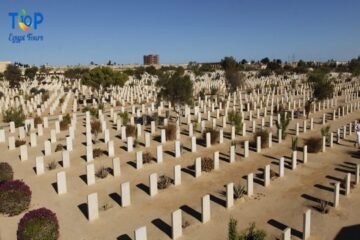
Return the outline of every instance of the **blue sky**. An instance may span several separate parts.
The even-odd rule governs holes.
[[[24,63],[39,64],[49,63],[54,65],[77,64],[87,64],[91,61],[98,63],[104,63],[110,60],[120,63],[142,63],[142,55],[149,53],[158,53],[162,63],[186,63],[190,61],[205,62],[217,61],[226,56],[233,56],[237,59],[257,60],[266,57],[291,60],[295,55],[295,59],[314,60],[325,60],[330,59],[347,60],[360,55],[360,0],[354,0],[186,0],[71,0],[0,0],[0,60],[20,61]],[[29,32],[23,32],[17,27],[14,31],[11,27],[11,19],[8,15],[9,12],[18,12],[22,9],[26,9],[28,13],[41,12],[44,16],[44,21],[37,30],[29,30],[33,35],[44,35],[44,42],[25,42],[18,44],[11,43],[8,39],[10,33],[20,36]]]

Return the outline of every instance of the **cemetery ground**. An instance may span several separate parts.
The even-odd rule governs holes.
[[[72,111],[77,108],[73,92],[61,93],[52,99],[66,96],[60,112],[59,102],[55,100],[49,117],[46,109],[42,113],[42,117],[48,116],[48,124],[43,123],[41,129],[32,127],[29,134],[20,133],[22,129],[3,124],[4,141],[0,143],[0,161],[9,163],[14,170],[14,179],[23,179],[33,192],[29,210],[45,207],[56,213],[60,227],[60,239],[118,239],[122,240],[167,239],[227,239],[229,218],[237,219],[239,231],[245,229],[254,221],[257,228],[265,230],[269,239],[281,239],[286,228],[291,227],[291,239],[351,239],[336,235],[344,228],[359,224],[360,193],[359,184],[359,150],[354,148],[355,137],[353,126],[359,120],[360,106],[359,94],[339,96],[320,105],[314,104],[308,120],[301,114],[294,117],[291,106],[286,110],[288,115],[292,115],[286,139],[279,142],[277,129],[274,123],[281,117],[270,113],[269,103],[259,107],[257,111],[246,111],[242,112],[246,135],[236,134],[228,120],[224,126],[223,118],[233,106],[220,106],[220,111],[213,110],[214,104],[203,101],[210,111],[203,107],[196,110],[188,106],[189,113],[180,118],[180,133],[177,140],[164,140],[161,135],[165,136],[161,124],[152,129],[151,125],[135,125],[133,119],[129,120],[138,130],[139,135],[135,147],[130,144],[135,138],[124,137],[124,131],[118,121],[118,113],[127,110],[133,118],[141,108],[146,109],[142,105],[121,107],[106,105],[99,115],[102,129],[96,142],[91,132],[90,112]],[[304,156],[304,139],[321,135],[320,130],[329,125],[332,136],[322,147],[322,151]],[[11,217],[0,215],[0,240],[15,239],[18,223],[25,213]],[[256,129],[266,129],[272,133],[271,146],[260,149],[258,143],[253,143],[254,123]],[[216,122],[216,129],[222,129],[224,134],[214,143],[203,139],[202,129],[212,128],[214,118]],[[53,134],[60,119],[65,117],[65,112],[70,112],[71,120],[70,129]],[[203,112],[199,123],[203,126],[193,129],[196,139],[196,151],[189,132],[190,122],[198,120],[197,110]],[[211,158],[217,168],[209,172],[202,171],[198,159]],[[304,237],[304,212],[311,209],[310,238]],[[286,99],[304,107],[303,95],[308,95],[303,88],[299,93]],[[246,190],[240,199],[234,200],[232,184],[244,186]],[[165,189],[158,189],[158,178],[163,175],[170,177],[172,183]],[[20,138],[26,140],[26,149],[19,147],[12,149],[12,141]],[[150,152],[153,158],[150,163],[143,163],[138,153]],[[334,206],[335,185],[340,182],[339,206]],[[297,133],[299,141],[297,145],[295,159],[291,141]],[[104,178],[95,175],[103,166],[110,173]],[[251,94],[242,100],[245,104],[255,100],[260,95],[259,90],[254,98]],[[104,153],[99,157],[93,156],[93,149],[101,149]],[[167,102],[162,109],[151,109],[163,114],[169,107]],[[146,226],[146,239],[138,228]],[[65,148],[55,153],[57,144],[62,144]],[[284,103],[284,91],[277,96]],[[270,107],[279,109],[279,100]],[[253,173],[253,188],[248,182]],[[245,143],[250,143],[248,157]],[[145,139],[150,133],[150,145]],[[350,172],[350,181],[345,180]],[[175,147],[178,140],[181,147]],[[217,153],[219,162],[214,160]],[[136,228],[138,236],[133,236]],[[272,171],[264,173],[269,167]],[[145,104],[148,109],[154,107]],[[178,217],[181,212],[180,222]]]

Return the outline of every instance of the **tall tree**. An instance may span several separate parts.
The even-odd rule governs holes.
[[[46,65],[41,65],[39,70],[40,74],[48,75],[51,69],[45,66]]]
[[[158,94],[158,99],[164,99],[171,102],[175,108],[175,103],[180,105],[185,104],[189,104],[192,102],[193,92],[193,84],[188,75],[182,75],[177,72],[173,74],[169,74],[169,73],[161,75],[160,80],[156,83],[160,90]]]
[[[327,69],[319,68],[308,76],[308,81],[311,86],[312,84],[313,92],[313,98],[318,101],[322,101],[324,100],[332,97],[334,92],[334,86],[329,78],[328,79]]]
[[[20,69],[18,66],[11,64],[10,63],[7,67],[5,73],[4,71],[4,76],[7,81],[9,81],[10,88],[16,88],[20,86],[20,82],[22,81],[22,74]]]
[[[67,78],[71,80],[79,79],[83,76],[82,75],[89,72],[89,69],[87,68],[70,68],[66,70],[65,70],[64,74],[65,78]]]
[[[35,65],[34,67],[28,68],[26,69],[24,74],[26,78],[31,79],[29,80],[34,80],[35,77],[37,72],[38,72],[38,69]]]
[[[224,70],[226,71],[230,70],[234,70],[237,69],[238,65],[237,61],[232,56],[230,57],[224,57],[224,59],[222,59],[220,63]]]
[[[245,82],[245,77],[244,73],[240,72],[239,71],[239,65],[233,57],[225,57],[225,58],[221,60],[221,66],[224,68],[225,72],[226,83],[229,90],[232,91],[236,91],[237,88],[243,86]]]
[[[98,89],[101,86],[105,88],[107,87],[114,86],[120,86],[122,87],[128,79],[128,74],[117,71],[114,71],[112,68],[108,67],[97,67],[83,74],[82,73],[81,80],[82,84],[90,86]]]
[[[237,88],[238,88],[245,85],[246,77],[244,73],[236,70],[227,70],[226,73],[226,79],[228,87],[232,92],[237,90]]]
[[[267,65],[270,61],[268,57],[264,57],[266,58],[263,58],[260,62],[263,64]]]

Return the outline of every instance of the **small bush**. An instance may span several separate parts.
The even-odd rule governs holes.
[[[240,112],[236,112],[233,111],[229,112],[229,114],[228,118],[230,122],[234,127],[235,125],[235,132],[239,134],[242,130],[243,126],[242,119]]]
[[[235,199],[239,199],[243,197],[245,194],[246,193],[245,186],[244,186],[240,184],[236,185],[234,187],[234,197]]]
[[[0,162],[0,185],[3,182],[13,180],[13,175],[14,173],[12,168],[8,163],[4,162]]]
[[[321,129],[321,135],[324,137],[326,137],[326,141],[329,142],[330,140],[330,125],[327,126],[322,128]]]
[[[26,144],[26,141],[24,140],[15,140],[15,147],[20,147],[22,145]]]
[[[291,147],[293,151],[296,151],[298,147],[298,137],[294,137],[296,138],[292,137],[292,142]]]
[[[101,167],[96,173],[96,176],[99,178],[103,179],[107,177],[109,173],[107,169],[105,167]]]
[[[38,93],[38,89],[34,87],[33,86],[30,90],[30,93],[33,94],[37,94]]]
[[[158,182],[158,189],[166,189],[171,183],[171,178],[170,178],[167,176],[163,175],[159,177]]]
[[[38,124],[42,124],[43,123],[43,119],[41,117],[37,116],[34,118],[34,124],[36,128]]]
[[[131,125],[127,125],[126,128],[126,136],[129,137],[135,137],[136,133],[136,129],[135,126]]]
[[[95,148],[94,150],[93,148],[93,157],[96,158],[101,156],[105,153],[104,152],[103,150],[99,148]]]
[[[166,140],[172,141],[176,139],[176,129],[177,131],[176,125],[172,124],[168,124],[165,128],[166,136]]]
[[[69,125],[71,122],[71,118],[69,114],[67,114],[63,117],[63,121],[67,123]]]
[[[219,135],[220,137],[219,131],[218,131],[214,129],[209,128],[205,130],[203,134],[203,138],[206,143],[206,134],[209,133],[210,133],[211,137],[210,136],[211,140],[211,144],[216,144],[219,140]]]
[[[129,116],[128,112],[124,111],[126,112],[120,113],[119,112],[119,116],[120,116],[122,120],[122,124],[125,125],[127,125],[129,121]]]
[[[96,141],[98,137],[98,135],[101,131],[101,125],[100,121],[96,120],[95,120],[91,122],[91,132],[94,134],[95,140]]]
[[[309,154],[310,153],[319,153],[322,148],[322,139],[319,137],[311,137],[309,138],[304,140],[304,145],[307,145]]]
[[[0,213],[9,215],[10,216],[14,216],[19,214],[28,209],[31,199],[31,191],[28,185],[26,185],[23,181],[19,180],[13,180],[4,182],[0,186]]]
[[[320,200],[318,207],[317,207],[319,211],[323,214],[325,214],[329,213],[329,206],[328,202],[324,200]]]
[[[208,157],[205,157],[201,159],[201,170],[205,172],[211,172],[214,168],[214,163],[213,159],[212,159]]]
[[[39,208],[41,209],[32,210],[25,214],[18,224],[17,237],[18,240],[57,240],[59,237],[59,225],[58,220],[55,213],[45,208]]]
[[[257,139],[257,137],[260,136],[261,138],[261,148],[264,148],[268,147],[269,135],[268,131],[263,129],[260,129],[256,131],[254,135],[254,140],[253,140],[256,145]]]
[[[289,125],[291,120],[289,114],[288,115],[285,111],[281,111],[280,114],[280,121],[276,121],[276,126],[278,130],[280,129],[282,130],[282,134],[281,138],[285,140],[286,136],[287,136],[287,132],[286,131]]]
[[[144,152],[142,156],[143,158],[143,163],[146,164],[151,163],[151,162],[153,159],[153,157],[151,153],[149,152]]]
[[[247,229],[241,234],[240,234],[238,239],[241,240],[265,240],[266,238],[266,233],[265,231],[256,229],[256,227],[255,223],[251,223],[248,229]]]
[[[66,114],[63,118],[63,119],[60,123],[60,129],[61,131],[65,131],[68,130],[69,126],[71,122],[71,118],[69,114]]]
[[[68,130],[68,125],[69,125],[66,121],[62,120],[61,122],[60,120],[60,129],[61,131],[65,131]]]
[[[41,99],[42,97],[42,102],[44,102],[48,100],[49,98],[49,93],[50,92],[46,91],[42,94]]]
[[[49,170],[53,170],[57,168],[58,164],[56,161],[53,161],[48,164],[48,168]]]
[[[13,121],[15,124],[15,126],[16,128],[22,126],[24,121],[25,121],[26,116],[25,115],[23,112],[22,108],[10,108],[4,112],[3,113],[3,122],[7,122],[8,123]]]
[[[64,148],[65,147],[61,144],[57,144],[55,150],[55,152],[62,151]]]
[[[95,108],[86,106],[86,108],[85,106],[82,110],[82,112],[86,113],[85,112],[89,111],[90,115],[91,116],[95,118],[99,117],[98,116],[98,112],[96,108],[95,110]]]
[[[228,240],[238,240],[237,226],[237,220],[233,218],[230,218],[230,220],[228,226]]]

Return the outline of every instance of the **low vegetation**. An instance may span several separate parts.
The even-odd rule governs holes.
[[[176,139],[176,133],[177,129],[175,124],[168,124],[165,128],[166,136],[166,140],[172,141]]]
[[[209,133],[210,133],[210,140],[211,144],[215,144],[219,141],[219,137],[220,135],[219,131],[211,128],[207,128],[203,133],[203,139],[206,143],[206,134]]]
[[[11,165],[6,162],[0,162],[0,184],[7,181],[13,180],[13,177],[14,173],[12,168]]]
[[[201,171],[207,172],[211,172],[214,168],[214,161],[213,159],[208,157],[205,157],[201,159]]]
[[[17,240],[57,240],[60,234],[59,231],[59,225],[58,220],[55,213],[45,208],[41,208],[30,211],[23,216],[20,221],[18,225],[17,234]]]
[[[257,142],[257,137],[260,136],[261,138],[261,148],[265,148],[268,147],[269,136],[269,132],[267,130],[263,129],[259,129],[255,132],[253,140],[255,146]]]
[[[307,145],[309,154],[310,153],[319,153],[322,148],[322,139],[319,137],[311,137],[304,140],[304,145]]]
[[[14,216],[18,215],[24,211],[29,208],[32,193],[28,185],[27,185],[21,180],[9,180],[11,181],[6,181],[0,184],[0,213],[10,216]]]
[[[9,123],[9,122],[13,122],[15,123],[15,127],[17,128],[24,125],[24,122],[26,117],[24,113],[23,112],[22,108],[9,108],[3,112],[3,121]]]

